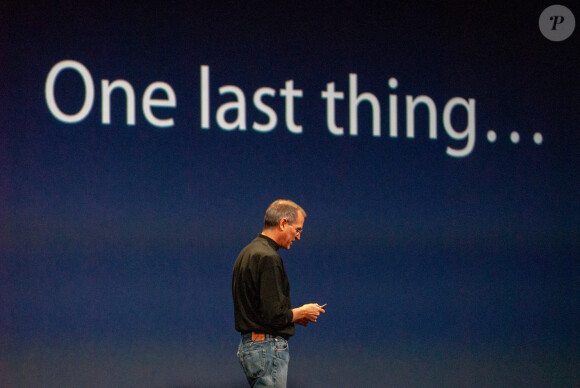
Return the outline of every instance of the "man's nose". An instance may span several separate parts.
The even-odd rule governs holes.
[[[301,234],[299,233],[296,235],[296,239],[299,240],[300,240],[300,238]]]

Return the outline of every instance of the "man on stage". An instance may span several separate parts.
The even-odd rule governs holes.
[[[289,249],[295,240],[299,240],[303,229],[306,212],[297,204],[288,200],[277,200],[267,208],[262,232],[240,252],[233,269],[232,290],[234,305],[235,327],[241,334],[241,339],[237,354],[248,381],[252,387],[286,387],[289,356],[288,339],[295,334],[295,323],[305,326],[310,322],[315,322],[320,314],[326,311],[315,302],[296,308],[291,307],[289,282],[284,267],[282,259],[277,252],[279,248]]]

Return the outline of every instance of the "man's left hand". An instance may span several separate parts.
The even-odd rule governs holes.
[[[294,322],[297,324],[305,327],[307,326],[309,321],[305,318],[301,318],[303,319],[300,319]]]

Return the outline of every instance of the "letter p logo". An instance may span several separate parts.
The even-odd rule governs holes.
[[[567,7],[560,5],[553,5],[546,8],[541,14],[539,20],[539,28],[544,37],[552,41],[563,41],[573,34],[575,26],[575,19],[573,14]]]
[[[550,19],[551,20],[553,21],[552,30],[553,31],[555,31],[556,30],[558,25],[563,23],[565,19],[564,16],[551,16]]]

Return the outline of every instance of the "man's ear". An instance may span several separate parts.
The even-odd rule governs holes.
[[[288,220],[285,218],[283,218],[279,221],[278,226],[280,231],[283,231],[286,227],[288,223]]]

